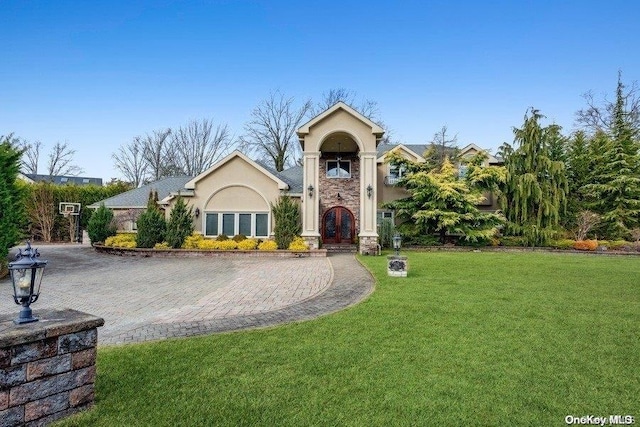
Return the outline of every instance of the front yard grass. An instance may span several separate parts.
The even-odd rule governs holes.
[[[272,426],[335,425],[565,425],[564,416],[629,414],[640,420],[640,259],[566,254],[440,253],[409,253],[409,278],[387,278],[385,257],[360,258],[377,278],[376,290],[368,300],[350,309],[312,321],[269,329],[101,349],[98,356],[97,404],[93,410],[62,422],[66,426],[134,426],[267,425]]]

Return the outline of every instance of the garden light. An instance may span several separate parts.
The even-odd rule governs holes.
[[[40,255],[37,249],[32,249],[29,241],[25,250],[19,249],[15,262],[9,263],[9,269],[13,286],[14,298],[15,304],[23,305],[18,318],[14,320],[14,324],[23,324],[38,321],[38,319],[33,317],[30,305],[38,299],[39,295],[42,278],[47,261],[37,259]]]

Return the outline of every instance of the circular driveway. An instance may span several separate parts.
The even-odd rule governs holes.
[[[219,257],[160,258],[124,257],[98,253],[89,247],[70,245],[34,245],[48,262],[43,281],[40,299],[32,306],[36,317],[39,309],[73,309],[105,318],[105,325],[99,331],[99,344],[117,344],[263,326],[314,317],[353,304],[372,292],[372,278],[350,254],[336,257],[341,270],[346,268],[352,277],[358,278],[353,272],[354,264],[360,269],[361,279],[345,283],[347,295],[340,286],[327,293],[335,284],[333,265],[329,258],[247,258]],[[0,313],[18,313],[19,307],[13,303],[10,281],[6,278],[0,281]]]

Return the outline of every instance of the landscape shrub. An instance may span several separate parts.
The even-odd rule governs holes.
[[[390,219],[383,219],[378,226],[379,244],[384,248],[392,248],[392,241],[395,231],[395,227],[393,223]]]
[[[210,239],[202,239],[197,242],[197,249],[210,250],[217,250],[220,242]]]
[[[92,244],[101,242],[105,242],[108,237],[116,235],[116,224],[114,220],[114,215],[112,210],[106,208],[104,204],[101,204],[99,208],[94,211],[89,220],[87,231]]]
[[[229,239],[227,235],[225,234],[221,234],[216,237],[217,242],[218,241],[225,241]]]
[[[194,230],[192,209],[191,207],[187,208],[183,198],[178,196],[172,210],[171,211],[169,220],[166,227],[166,242],[173,248],[181,248],[186,238],[192,234]]]
[[[162,243],[157,243],[154,245],[154,249],[161,250],[168,249],[172,248],[171,247],[168,242],[160,242]]]
[[[308,251],[309,247],[307,243],[300,237],[295,237],[288,247],[289,250],[294,251]]]
[[[633,244],[624,240],[616,240],[614,241],[610,241],[608,247],[610,249],[615,250],[619,250],[627,248],[630,249],[632,248]]]
[[[246,239],[237,243],[237,248],[240,250],[255,250],[257,247],[258,243],[256,240],[252,239]]]
[[[187,249],[198,249],[199,247],[199,243],[203,241],[205,237],[201,234],[194,231],[191,235],[186,237],[183,243],[182,248]]]
[[[233,250],[237,249],[238,245],[234,240],[228,239],[228,240],[217,242],[217,249],[220,250]]]
[[[248,238],[244,235],[242,234],[238,234],[234,236],[233,236],[232,240],[233,240],[237,243],[245,240]]]
[[[300,209],[297,203],[292,200],[290,196],[282,195],[275,204],[271,204],[271,207],[275,223],[274,232],[275,241],[279,249],[286,249],[297,235],[299,235],[301,231]]]
[[[518,247],[525,246],[526,241],[523,237],[517,236],[504,236],[500,238],[501,244],[501,245],[507,247]]]
[[[274,251],[278,249],[278,245],[275,241],[271,240],[266,240],[264,241],[258,245],[258,249],[261,251]]]
[[[105,238],[104,245],[109,247],[136,248],[136,237],[137,237],[135,233],[118,233],[118,234]]]
[[[598,241],[596,240],[583,240],[581,241],[576,241],[574,244],[574,249],[578,250],[589,251],[594,251],[597,249],[598,245]]]
[[[157,206],[157,192],[151,192],[149,198],[146,211],[140,214],[137,221],[138,233],[137,242],[138,248],[153,248],[156,243],[160,243],[165,240],[166,226],[166,221],[163,214]]]
[[[571,239],[558,239],[560,240],[555,240],[551,241],[550,245],[552,248],[561,249],[573,249],[574,247],[575,241]]]

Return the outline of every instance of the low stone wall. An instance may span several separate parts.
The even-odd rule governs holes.
[[[40,321],[16,326],[12,321],[17,315],[20,308],[16,305],[16,315],[0,315],[0,426],[41,426],[85,409],[93,405],[95,392],[97,327],[104,325],[104,319],[73,310],[34,310],[34,314]]]
[[[269,257],[290,258],[313,257],[326,257],[327,251],[324,249],[314,249],[307,251],[298,251],[281,250],[271,251],[249,250],[225,250],[169,249],[120,248],[95,245],[95,250],[99,252],[122,256],[157,257]]]

